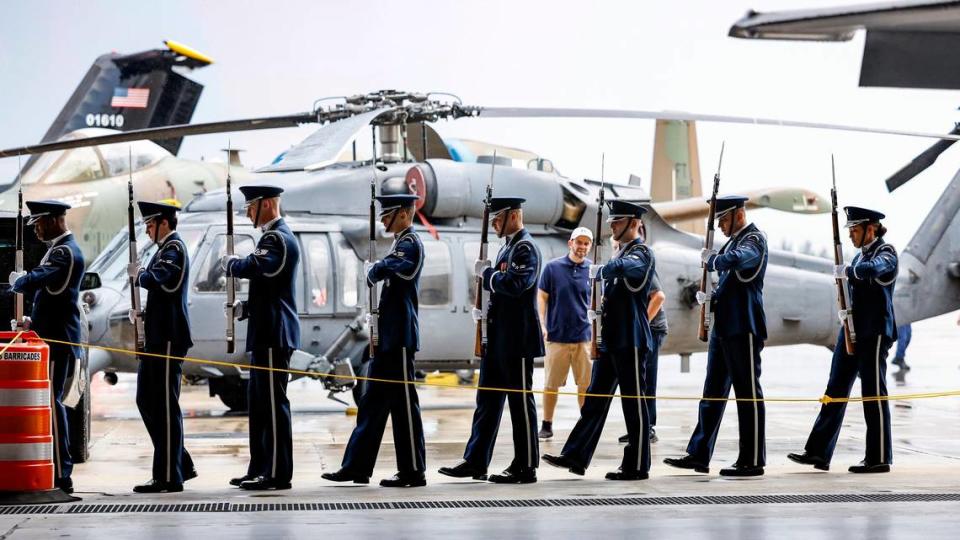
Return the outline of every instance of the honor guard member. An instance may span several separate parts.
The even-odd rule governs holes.
[[[249,185],[239,187],[246,200],[245,213],[262,232],[254,252],[246,257],[224,256],[223,262],[227,277],[249,279],[248,301],[226,306],[228,316],[234,316],[241,320],[247,319],[246,350],[250,356],[251,364],[248,401],[251,458],[246,475],[231,480],[230,484],[249,490],[290,489],[293,468],[291,414],[286,392],[289,376],[286,372],[292,352],[300,346],[300,332],[295,295],[295,282],[300,256],[297,240],[279,213],[281,188],[267,185]]]
[[[179,402],[183,358],[192,345],[187,304],[189,267],[188,254],[184,243],[176,231],[178,207],[170,204],[137,201],[149,237],[159,248],[142,270],[137,262],[128,265],[128,273],[148,294],[144,313],[145,351],[148,355],[141,358],[138,369],[136,403],[154,447],[152,470],[152,480],[133,488],[136,493],[179,492],[183,490],[183,482],[196,476],[193,461],[184,447],[183,420]]]
[[[358,404],[357,425],[347,445],[341,469],[336,472],[322,474],[323,479],[340,482],[368,483],[373,471],[386,424],[388,414],[392,420],[394,442],[399,472],[391,478],[382,480],[379,485],[386,487],[414,487],[426,485],[425,472],[425,444],[417,392],[412,383],[415,379],[414,356],[419,347],[418,298],[420,276],[423,264],[423,246],[412,224],[415,212],[416,195],[389,195],[376,197],[381,205],[380,218],[387,231],[395,235],[393,246],[385,258],[368,267],[366,274],[369,286],[384,282],[379,304],[379,343],[369,366],[367,376],[376,379],[385,379],[396,382],[370,381]]]
[[[591,265],[591,276],[603,281],[603,301],[600,314],[602,342],[599,359],[594,363],[590,387],[580,417],[558,457],[546,453],[543,457],[548,464],[567,469],[574,474],[583,475],[593,456],[603,429],[612,399],[618,387],[622,396],[622,408],[628,434],[628,439],[620,469],[606,474],[608,480],[643,480],[648,478],[650,465],[649,415],[645,398],[644,365],[652,340],[647,314],[648,295],[655,264],[653,252],[645,245],[639,231],[645,208],[627,201],[611,200],[609,221],[615,239],[622,248],[606,265]]]
[[[706,295],[698,292],[697,301],[708,304],[712,314],[712,321],[705,380],[697,425],[687,447],[687,455],[680,458],[666,458],[665,464],[707,474],[731,385],[738,399],[739,455],[733,466],[720,470],[722,476],[758,476],[763,474],[765,463],[765,411],[760,383],[761,353],[767,336],[762,295],[763,283],[768,257],[766,237],[753,223],[747,224],[745,207],[746,197],[738,196],[717,197],[716,215],[721,230],[729,239],[719,252],[703,249],[702,258],[708,271],[719,273],[719,281],[714,293]]]
[[[477,274],[482,276],[484,290],[490,291],[487,320],[488,336],[486,349],[481,360],[479,386],[490,388],[504,388],[521,391],[478,390],[471,435],[461,463],[453,467],[443,467],[438,471],[442,474],[458,478],[471,477],[484,480],[491,459],[506,399],[509,403],[514,445],[514,461],[501,475],[490,475],[489,480],[495,483],[535,483],[539,457],[535,398],[530,391],[532,387],[533,359],[544,355],[544,345],[536,303],[541,257],[532,237],[524,227],[521,206],[525,199],[513,197],[493,197],[490,202],[490,215],[494,229],[501,238],[507,238],[492,268],[489,261],[477,261]]]
[[[856,338],[854,355],[847,355],[843,325],[839,331],[825,394],[827,398],[848,399],[856,377],[860,377],[862,397],[879,399],[862,402],[866,426],[866,453],[862,463],[848,467],[852,473],[876,473],[889,472],[892,461],[891,423],[886,384],[886,359],[892,342],[898,339],[893,300],[895,283],[898,271],[898,256],[894,247],[883,240],[886,230],[880,222],[885,216],[880,212],[848,205],[845,209],[850,240],[860,250],[849,265],[835,267],[834,277],[846,280],[850,296],[854,331]],[[807,441],[804,453],[787,455],[791,460],[827,471],[835,449],[847,405],[846,401],[828,402],[822,407]],[[841,322],[847,319],[847,313],[842,311],[838,313]]]
[[[25,201],[30,213],[27,224],[34,226],[36,236],[50,246],[38,266],[29,272],[12,272],[9,277],[13,292],[34,295],[30,326],[41,338],[77,344],[81,339],[81,320],[78,300],[80,283],[85,269],[83,255],[71,232],[66,228],[65,215],[70,206],[57,201]],[[72,373],[75,361],[81,357],[82,352],[80,346],[49,342],[52,389],[52,408],[53,454],[55,485],[68,493],[74,492],[71,478],[72,464],[69,448],[69,432],[67,422],[67,411],[62,401],[68,374]]]

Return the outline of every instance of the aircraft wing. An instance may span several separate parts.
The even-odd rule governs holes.
[[[370,122],[382,114],[394,110],[388,106],[350,117],[324,125],[300,143],[296,145],[286,152],[279,161],[268,166],[258,169],[257,172],[281,172],[317,169],[334,162],[358,133],[369,126]]]
[[[769,208],[791,213],[808,214],[817,214],[830,212],[830,205],[827,199],[812,191],[800,188],[771,188],[745,192],[744,195],[749,197],[746,208]],[[654,203],[651,205],[663,219],[669,222],[682,221],[707,217],[709,212],[709,206],[704,198],[689,198],[679,200]]]
[[[728,36],[740,38],[759,39],[821,41],[846,41],[851,39],[858,30],[866,30],[860,77],[860,87],[874,87],[960,89],[960,0],[913,0],[838,7],[794,10],[763,13],[751,11],[731,26]]]

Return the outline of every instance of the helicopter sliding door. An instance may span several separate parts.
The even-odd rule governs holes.
[[[245,353],[246,321],[238,321],[236,325],[236,353],[228,358],[226,354],[225,329],[225,318],[223,314],[223,305],[226,300],[226,276],[220,265],[220,259],[225,253],[225,231],[220,227],[210,231],[198,256],[194,263],[193,280],[190,296],[191,323],[194,346],[190,351],[190,356],[216,360],[228,359],[232,361],[247,363]],[[255,245],[254,238],[247,232],[237,232],[235,236],[235,253],[244,258],[253,251]],[[237,300],[246,300],[249,284],[247,280],[239,279],[237,283]],[[230,368],[216,368],[222,372]]]

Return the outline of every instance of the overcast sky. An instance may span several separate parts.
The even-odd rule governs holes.
[[[38,142],[94,59],[111,50],[128,53],[162,46],[163,38],[181,41],[212,57],[216,63],[189,75],[206,87],[194,117],[195,122],[306,111],[317,98],[390,88],[457,93],[468,104],[506,106],[551,106],[652,109],[773,117],[945,132],[951,128],[960,99],[958,92],[857,88],[863,36],[846,43],[801,43],[728,39],[727,29],[750,8],[760,11],[832,5],[838,1],[772,0],[575,2],[571,1],[405,1],[203,2],[55,1],[8,2],[0,19],[0,79],[4,91],[0,111],[0,148]],[[841,203],[875,207],[889,214],[890,239],[901,249],[960,164],[955,150],[946,153],[939,163],[891,196],[881,182],[933,141],[900,137],[700,123],[701,169],[709,182],[722,140],[726,140],[722,193],[776,185],[804,186],[828,194],[830,151],[837,154]],[[631,172],[649,182],[654,125],[652,121],[578,120],[470,120],[437,124],[441,135],[468,137],[529,149],[553,160],[567,177],[598,176],[601,152],[606,152],[608,178],[625,180]],[[762,211],[752,217],[778,243],[785,235],[826,245],[830,238],[829,220]],[[244,148],[246,165],[261,165],[317,128],[306,128],[230,135],[234,147]],[[216,159],[227,135],[188,138],[181,150],[182,157]],[[16,160],[0,160],[0,175],[8,178],[16,174]]]

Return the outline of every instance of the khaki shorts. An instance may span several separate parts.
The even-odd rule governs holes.
[[[574,381],[578,387],[585,387],[589,385],[591,376],[592,364],[589,351],[591,342],[569,343],[562,343],[546,342],[545,371],[545,388],[556,390],[566,385],[568,371],[572,369]]]

